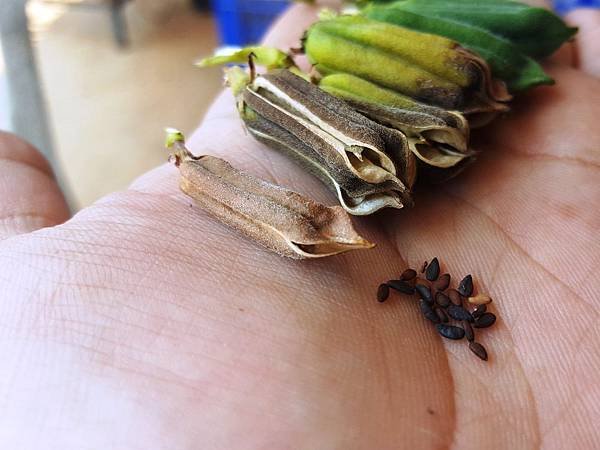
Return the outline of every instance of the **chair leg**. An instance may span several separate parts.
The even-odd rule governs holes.
[[[123,8],[127,0],[112,0],[110,8],[111,8],[111,18],[113,30],[114,37],[118,45],[123,48],[128,46],[129,42],[127,27],[125,19],[123,15]]]

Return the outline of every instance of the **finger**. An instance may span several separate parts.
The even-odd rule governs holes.
[[[576,66],[585,72],[594,76],[600,77],[600,10],[594,9],[578,9],[569,13],[566,17],[567,22],[572,25],[579,27],[579,31],[577,35],[577,57]]]
[[[0,199],[0,239],[54,225],[64,222],[69,217],[69,211],[64,197],[55,179],[50,166],[41,154],[30,145],[13,135],[0,131]]]

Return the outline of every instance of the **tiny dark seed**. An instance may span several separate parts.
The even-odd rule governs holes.
[[[445,311],[441,308],[437,308],[436,307],[435,312],[442,323],[447,323],[449,320],[448,316]]]
[[[457,289],[460,294],[464,297],[470,297],[473,292],[473,285],[472,276],[469,274],[462,279]]]
[[[415,289],[420,296],[424,300],[431,305],[433,303],[433,299],[431,291],[429,287],[422,284],[415,284]]]
[[[389,286],[385,283],[383,283],[379,285],[377,292],[377,300],[380,302],[384,302],[389,296]]]
[[[413,269],[407,269],[401,274],[400,279],[404,281],[409,281],[415,278],[417,274],[415,270]]]
[[[433,309],[431,307],[425,300],[421,299],[419,302],[420,309],[424,316],[432,322],[436,324],[440,322],[440,319]]]
[[[415,288],[411,286],[406,282],[401,280],[389,280],[387,283],[390,287],[401,293],[409,295],[413,295],[415,292]]]
[[[488,357],[487,352],[484,346],[476,342],[470,342],[469,345],[470,350],[477,356],[481,359],[485,361],[487,361]]]
[[[473,340],[474,342],[474,331],[471,325],[468,321],[463,321],[463,327],[465,331],[465,335],[468,341],[472,342]]]
[[[456,326],[444,324],[437,324],[436,327],[440,335],[449,339],[458,340],[463,338],[465,334],[464,329]]]
[[[453,289],[450,289],[447,293],[452,303],[458,306],[462,306],[462,299],[460,295],[457,290]]]
[[[489,327],[494,324],[496,320],[496,316],[494,314],[486,312],[487,313],[484,313],[479,317],[475,320],[474,325],[475,328],[485,328]]]
[[[424,273],[427,267],[428,263],[428,261],[424,261],[421,267],[420,272],[423,273]]]
[[[446,273],[446,274],[441,275],[433,284],[433,286],[436,290],[443,291],[447,289],[450,283],[450,279],[451,279],[450,275]]]
[[[450,299],[449,298],[445,293],[441,292],[437,292],[436,295],[435,300],[438,305],[444,308],[448,307],[450,303]]]
[[[437,258],[433,258],[431,262],[429,264],[426,269],[426,276],[427,280],[431,281],[435,281],[438,278],[440,270],[439,262]]]
[[[473,318],[470,312],[461,306],[456,306],[458,305],[451,304],[447,310],[448,315],[452,318],[458,321],[466,321],[473,322]]]
[[[472,314],[475,319],[479,318],[479,317],[487,311],[487,305],[483,304],[482,305],[478,305],[473,311]]]

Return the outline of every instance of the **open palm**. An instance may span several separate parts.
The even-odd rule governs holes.
[[[416,207],[405,211],[388,211],[356,221],[359,232],[378,245],[375,249],[314,261],[288,261],[258,247],[208,217],[177,189],[177,169],[165,165],[138,179],[129,190],[106,197],[61,225],[0,240],[0,447],[10,449],[259,449],[538,448],[592,448],[600,446],[599,409],[600,332],[598,325],[600,194],[600,81],[568,66],[549,67],[558,86],[540,89],[518,100],[512,113],[475,135],[473,145],[483,153],[460,179],[416,193]],[[477,335],[491,355],[487,363],[477,360],[464,343],[444,341],[420,315],[414,301],[398,295],[381,305],[373,298],[378,284],[436,255],[455,278],[472,272],[479,290],[491,294],[498,325]],[[222,94],[189,144],[193,152],[220,154],[238,167],[333,205],[333,197],[318,183],[284,158],[252,140],[236,116],[230,94]],[[32,151],[23,147],[5,192],[19,190],[5,206],[12,218],[5,234],[61,221],[66,213],[59,193]],[[309,7],[299,5],[281,21],[270,38],[286,45],[312,16]],[[0,147],[4,159],[19,145]]]

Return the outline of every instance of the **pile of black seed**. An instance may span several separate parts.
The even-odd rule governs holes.
[[[480,343],[476,342],[474,328],[488,328],[496,322],[496,316],[492,313],[487,311],[487,305],[492,301],[490,297],[484,294],[474,295],[474,290],[472,276],[468,275],[463,278],[456,289],[449,288],[452,277],[447,273],[440,275],[440,265],[438,259],[434,258],[430,263],[425,262],[420,271],[425,274],[425,279],[419,277],[416,270],[410,268],[405,270],[397,280],[390,280],[380,285],[377,292],[377,298],[379,302],[384,302],[389,296],[390,288],[403,294],[418,296],[420,309],[424,317],[434,323],[439,334],[448,339],[459,340],[465,337],[468,341],[470,350],[483,361],[488,359],[487,351]],[[467,309],[466,305],[473,305],[473,310]],[[450,324],[450,320],[455,321],[455,325]]]

